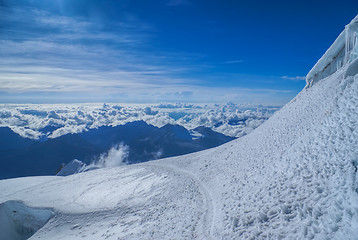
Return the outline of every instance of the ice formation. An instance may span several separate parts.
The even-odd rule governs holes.
[[[344,66],[352,62],[358,58],[358,14],[345,28],[344,30],[332,45],[315,65],[311,70],[306,77],[307,87],[311,86],[320,80],[332,74]],[[350,70],[353,71],[353,69]]]
[[[54,213],[48,209],[38,209],[29,207],[20,202],[14,201],[8,201],[0,204],[0,238],[3,240],[23,240],[27,239],[33,235],[37,231],[44,226]]]

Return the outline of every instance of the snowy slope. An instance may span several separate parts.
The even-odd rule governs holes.
[[[22,201],[25,205],[37,208],[51,208],[54,215],[45,226],[35,233],[32,239],[264,239],[358,239],[358,181],[357,177],[358,155],[358,75],[346,74],[347,70],[353,72],[358,70],[353,60],[344,65],[331,75],[306,88],[288,104],[262,125],[250,134],[216,148],[184,156],[141,164],[93,171],[64,177],[43,177],[23,178],[0,181],[0,204],[11,200]]]

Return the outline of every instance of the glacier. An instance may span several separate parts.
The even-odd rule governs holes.
[[[341,34],[333,45],[312,69],[307,78],[308,87],[304,88],[296,97],[250,134],[215,148],[187,155],[138,164],[90,171],[64,177],[52,176],[18,178],[0,181],[0,204],[18,200],[29,208],[50,209],[54,214],[42,228],[29,239],[218,239],[357,239],[358,233],[358,110],[358,70],[354,50],[358,45],[346,45]],[[344,32],[356,36],[356,17]],[[335,65],[339,58],[344,60],[343,64],[326,71],[327,67]]]

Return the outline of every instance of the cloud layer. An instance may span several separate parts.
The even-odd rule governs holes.
[[[260,125],[272,115],[280,107],[260,106],[257,107],[238,105],[230,103],[222,105],[175,103],[163,103],[150,105],[138,104],[70,104],[62,105],[58,104],[40,105],[29,104],[25,105],[0,105],[0,127],[9,127],[21,136],[33,139],[54,138],[71,133],[77,133],[103,126],[113,126],[122,125],[130,122],[142,120],[149,124],[159,127],[169,124],[178,124],[190,130],[200,126],[205,126],[229,136],[240,137],[250,132]]]

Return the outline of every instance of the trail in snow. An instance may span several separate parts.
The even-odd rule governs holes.
[[[187,170],[168,164],[159,164],[151,163],[145,165],[152,166],[159,168],[163,168],[172,172],[183,175],[192,179],[194,183],[198,186],[201,194],[203,198],[204,204],[205,206],[204,211],[200,220],[199,229],[195,231],[200,232],[197,236],[201,238],[202,239],[215,239],[212,235],[212,226],[214,217],[214,213],[213,209],[214,209],[212,197],[206,186],[191,172]]]

